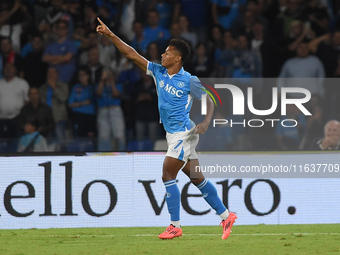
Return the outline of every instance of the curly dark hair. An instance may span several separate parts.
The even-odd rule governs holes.
[[[186,63],[184,62],[189,58],[190,52],[191,51],[190,48],[189,44],[185,41],[181,39],[177,38],[173,38],[175,39],[171,39],[169,43],[169,46],[172,46],[180,53],[182,61],[182,64]]]

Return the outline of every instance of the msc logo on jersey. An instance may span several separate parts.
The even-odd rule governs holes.
[[[185,87],[184,86],[184,83],[182,82],[178,82],[177,86],[181,88]]]
[[[178,97],[182,97],[183,93],[183,91],[182,90],[178,90],[174,87],[173,86],[169,86],[169,84],[167,84],[164,88],[165,91],[173,95],[176,95]],[[164,84],[163,85],[164,87]]]
[[[164,81],[162,79],[159,83],[159,85],[161,88],[164,87]]]

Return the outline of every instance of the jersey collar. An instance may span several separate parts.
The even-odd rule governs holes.
[[[183,75],[184,73],[184,68],[182,67],[179,71],[178,73],[171,75],[170,75],[167,73],[170,78],[171,78],[177,75]]]
[[[184,73],[184,71],[183,66],[177,74],[179,75],[183,75]]]

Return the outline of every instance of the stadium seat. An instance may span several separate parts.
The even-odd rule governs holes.
[[[68,141],[67,147],[67,151],[70,152],[90,152],[95,150],[93,142],[89,139],[83,138],[85,139],[76,139],[69,142]]]
[[[155,142],[154,149],[156,151],[166,151],[167,149],[167,141],[164,139],[160,139],[162,140],[158,140]]]

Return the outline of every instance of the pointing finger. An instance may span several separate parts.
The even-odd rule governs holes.
[[[101,24],[101,25],[105,25],[100,19],[98,16],[97,19]]]

